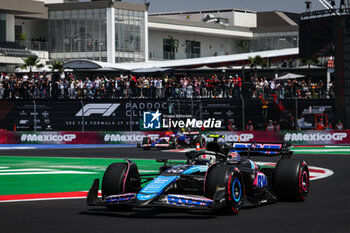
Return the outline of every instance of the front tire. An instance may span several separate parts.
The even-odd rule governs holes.
[[[297,160],[289,159],[284,159],[277,162],[274,178],[274,190],[278,199],[284,201],[304,201],[309,193],[309,171],[306,162]]]
[[[214,206],[215,210],[227,212],[233,214],[238,214],[242,206],[245,194],[243,178],[238,168],[234,166],[230,165],[217,164],[210,168],[209,169],[206,177],[205,184],[205,196],[214,200]],[[218,203],[224,198],[225,202],[223,203]]]
[[[109,166],[106,170],[103,177],[102,182],[102,195],[103,199],[111,195],[114,195],[131,192],[137,192],[140,188],[141,184],[137,167],[135,163],[130,162],[130,164],[126,163],[114,163]],[[121,205],[112,205],[106,207],[112,210],[128,210],[132,208],[131,206]]]

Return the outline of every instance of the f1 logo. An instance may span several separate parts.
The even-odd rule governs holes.
[[[161,112],[160,114],[158,109],[156,112],[144,112],[143,117],[143,128],[146,129],[160,129],[161,127]]]
[[[74,116],[89,116],[92,114],[102,114],[102,116],[106,117],[111,116],[114,111],[121,105],[119,104],[87,104]]]

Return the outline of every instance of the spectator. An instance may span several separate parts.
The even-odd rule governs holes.
[[[200,80],[201,92],[201,94],[202,98],[206,98],[208,97],[207,86],[206,82],[203,76]]]
[[[320,118],[316,126],[316,130],[324,130],[325,128],[325,124],[324,126],[323,120],[324,119]]]
[[[5,90],[2,83],[0,83],[0,99],[3,99],[4,97]]]
[[[238,74],[236,74],[235,81],[235,91],[236,89],[235,94],[238,98],[239,97],[241,96],[242,88],[242,81],[240,77],[239,78]]]
[[[75,92],[76,86],[74,79],[73,78],[70,82],[70,83],[68,91],[68,97],[71,99],[75,99],[76,95],[76,90]]]
[[[200,97],[201,89],[201,82],[196,78],[194,78],[194,85],[193,83],[194,87],[194,97],[196,98],[200,98],[201,96]]]
[[[136,96],[136,83],[137,85],[136,77],[135,77],[131,75],[130,76],[129,80],[130,84],[130,96],[131,98],[135,98]]]
[[[138,98],[142,98],[142,88],[143,82],[142,84],[142,79],[138,79],[136,86],[136,97]]]
[[[249,131],[254,131],[254,127],[251,120],[249,120],[247,125],[246,126],[246,130]]]
[[[162,96],[161,90],[162,88],[162,83],[160,79],[158,78],[154,81],[155,91],[155,98],[161,98]]]
[[[130,79],[128,79],[126,78],[124,82],[124,97],[126,98],[130,98]]]
[[[148,95],[149,91],[149,82],[148,78],[143,77],[143,81],[142,79],[143,85],[143,98],[148,97],[149,93]]]
[[[343,130],[344,128],[342,122],[339,120],[336,125],[336,129],[339,130]]]
[[[96,77],[93,81],[87,76],[84,81],[79,80],[75,80],[72,74],[66,74],[61,76],[58,81],[53,82],[50,73],[31,74],[33,75],[24,74],[21,78],[13,74],[0,73],[0,84],[2,84],[2,98],[7,99],[11,98],[16,99],[46,98],[79,99],[84,98],[88,99],[117,98],[209,98],[237,98],[241,97],[243,84],[241,79],[237,74],[233,77],[223,78],[213,75],[209,77],[191,77],[169,78],[168,76],[160,77],[137,77],[130,75],[130,78],[122,77],[109,78],[105,77]],[[334,82],[330,83],[329,87],[322,81],[311,83],[304,80],[267,80],[267,78],[252,78],[250,82],[246,86],[244,95],[253,98],[261,97],[268,99],[275,94],[281,99],[288,98],[298,98],[302,99],[319,98],[334,98]]]
[[[274,124],[274,129],[275,131],[279,131],[280,129],[280,124],[276,121],[274,121],[273,126]]]
[[[228,129],[229,131],[233,131],[237,130],[236,126],[234,125],[232,121],[228,121]]]
[[[193,86],[192,82],[188,82],[187,84],[186,93],[186,98],[193,98]]]
[[[266,131],[274,131],[275,129],[274,125],[273,124],[272,120],[269,120],[269,121],[266,127]]]
[[[64,99],[64,85],[61,79],[58,81],[58,98],[62,99],[63,97]]]
[[[117,77],[115,80],[115,88],[116,86],[115,90],[116,96],[118,98],[123,98],[124,89],[124,85],[125,85],[124,81],[121,77]]]

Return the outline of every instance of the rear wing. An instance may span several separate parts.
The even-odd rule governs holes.
[[[230,142],[225,144],[232,148],[230,149],[234,149],[242,155],[251,156],[267,156],[269,157],[282,155],[284,159],[285,158],[290,158],[293,152],[293,151],[290,150],[291,144],[287,143],[277,143],[255,142]]]
[[[223,138],[226,136],[222,135],[208,134],[207,137],[210,138],[214,138],[214,142],[217,142],[219,138]]]
[[[198,131],[194,131],[192,132],[183,132],[184,135],[197,135],[201,133]]]

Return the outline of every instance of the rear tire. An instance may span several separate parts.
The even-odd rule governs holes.
[[[102,196],[104,200],[108,196],[131,192],[136,192],[140,189],[140,185],[139,174],[136,164],[132,163],[128,171],[128,163],[112,163],[106,170],[103,177],[102,184]],[[120,205],[112,205],[106,207],[112,210],[128,210],[132,209],[132,206]]]
[[[284,159],[277,162],[274,178],[274,190],[278,199],[284,201],[304,201],[307,196],[309,192],[309,171],[306,162],[297,160],[289,159]]]
[[[206,146],[206,140],[202,135],[198,135],[195,139],[193,143],[195,148],[196,146],[196,144],[199,143],[200,147],[201,148],[205,148]]]
[[[218,164],[210,168],[207,174],[205,182],[205,196],[209,198],[214,200],[214,204],[215,206],[215,201],[219,201],[223,198],[225,198],[225,202],[223,205],[218,203],[219,207],[215,207],[217,211],[222,211],[227,212],[233,214],[238,214],[242,206],[244,198],[244,185],[243,178],[238,168],[231,165]],[[224,193],[219,193],[224,187]]]
[[[142,145],[147,144],[151,144],[151,139],[148,137],[144,137],[142,140]],[[151,147],[150,146],[144,147],[142,146],[144,150],[150,150]]]

